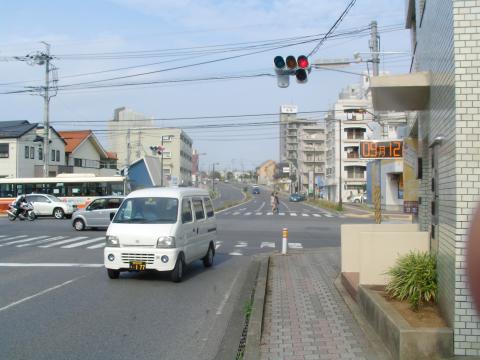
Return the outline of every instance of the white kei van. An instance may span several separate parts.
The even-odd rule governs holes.
[[[109,226],[106,235],[106,245],[104,251],[104,262],[109,278],[117,279],[122,271],[141,271],[145,270],[170,271],[172,281],[178,282],[182,280],[186,264],[202,258],[205,267],[210,267],[213,263],[217,231],[217,225],[212,202],[207,191],[195,188],[149,188],[135,191],[129,194],[122,203]]]

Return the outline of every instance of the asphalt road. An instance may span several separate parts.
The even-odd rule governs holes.
[[[268,191],[263,191],[250,202],[217,214],[219,233],[214,267],[205,269],[200,261],[190,265],[184,281],[179,284],[171,283],[167,274],[147,273],[122,273],[120,280],[109,280],[102,265],[104,230],[77,232],[71,226],[71,220],[39,219],[32,222],[10,222],[5,218],[0,218],[0,326],[0,340],[1,358],[10,359],[201,359],[213,359],[219,350],[224,334],[229,334],[230,327],[243,327],[241,321],[233,324],[228,320],[241,308],[240,300],[252,255],[280,250],[282,227],[288,227],[290,249],[305,249],[326,246],[339,246],[339,227],[341,223],[362,221],[342,218],[328,212],[312,208],[304,204],[281,201],[279,214],[271,214]],[[239,190],[231,185],[221,184],[222,198],[237,198]]]

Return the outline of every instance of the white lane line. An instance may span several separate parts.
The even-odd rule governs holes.
[[[248,212],[243,215],[246,216],[253,214],[250,212]]]
[[[80,246],[95,242],[97,242],[101,240],[105,241],[105,237],[103,236],[101,237],[100,237],[83,241],[82,241],[78,243],[74,243],[69,245],[61,246],[61,248],[71,248],[80,247]]]
[[[243,241],[238,241],[236,245],[234,246],[237,247],[241,248],[243,247],[247,247],[248,245],[248,243]]]
[[[286,203],[282,201],[280,201],[280,204],[283,204],[286,208],[289,213],[290,211],[290,209]]]
[[[302,216],[305,217],[309,217],[309,214],[303,213],[302,212]]]
[[[0,312],[8,309],[15,306],[39,296],[40,296],[52,291],[64,286],[72,283],[86,276],[84,275],[67,281],[47,289],[41,291],[37,293],[14,302],[0,308]]]
[[[244,255],[240,252],[231,252],[227,255],[235,256],[239,256]]]
[[[18,240],[6,243],[1,244],[0,246],[3,246],[15,244],[25,242],[31,241],[36,239],[45,238],[49,236],[40,236],[38,237],[31,238],[20,240]]]
[[[271,216],[273,215],[273,212],[267,212],[266,215]]]
[[[262,248],[266,247],[275,248],[275,243],[273,242],[262,242],[260,247]]]
[[[101,248],[105,247],[105,242],[101,242],[101,243],[91,246],[87,247],[87,249],[94,249]]]
[[[297,216],[297,214],[293,212],[289,214],[291,215],[289,216]]]
[[[314,217],[321,217],[321,215],[319,214],[313,214]]]
[[[224,307],[226,304],[230,296],[234,286],[236,283],[240,274],[240,272],[238,272],[232,282],[229,288],[225,294],[224,297],[217,310],[216,315],[221,315]]]
[[[262,212],[256,212],[255,215],[260,216],[258,215],[262,215]]]
[[[326,213],[323,215],[329,218],[333,217],[334,216],[328,213]]]
[[[60,241],[48,244],[49,245],[42,245],[38,247],[42,248],[48,248],[72,242],[88,238],[84,236],[82,237],[69,238],[61,241]]]
[[[281,216],[285,216],[285,214],[286,213],[282,212],[278,214]]]
[[[263,202],[262,203],[262,204],[259,208],[255,210],[255,212],[259,212],[264,206],[265,205],[265,201]]]
[[[49,242],[51,241],[60,240],[66,238],[63,236],[56,236],[58,237],[53,237],[44,239],[37,241],[32,242],[34,243],[27,243],[19,245],[16,245],[16,247],[24,247],[29,246],[36,245]]]
[[[303,245],[300,243],[288,243],[288,247],[292,249],[299,249],[303,248]]]

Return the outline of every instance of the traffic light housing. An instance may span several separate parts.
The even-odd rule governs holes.
[[[277,85],[281,88],[285,88],[289,86],[289,79],[290,75],[295,75],[298,83],[306,83],[308,80],[308,75],[311,71],[311,67],[307,56],[301,55],[296,58],[292,55],[288,55],[285,59],[281,56],[276,56],[274,59],[274,67],[277,77]]]
[[[157,154],[160,155],[163,153],[164,149],[164,147],[163,147],[159,145],[160,146],[150,146],[150,149],[152,152]]]

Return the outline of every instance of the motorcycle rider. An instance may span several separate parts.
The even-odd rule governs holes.
[[[16,199],[14,205],[16,212],[20,218],[24,218],[26,214],[25,215],[24,207],[27,203],[25,195],[18,195]]]

